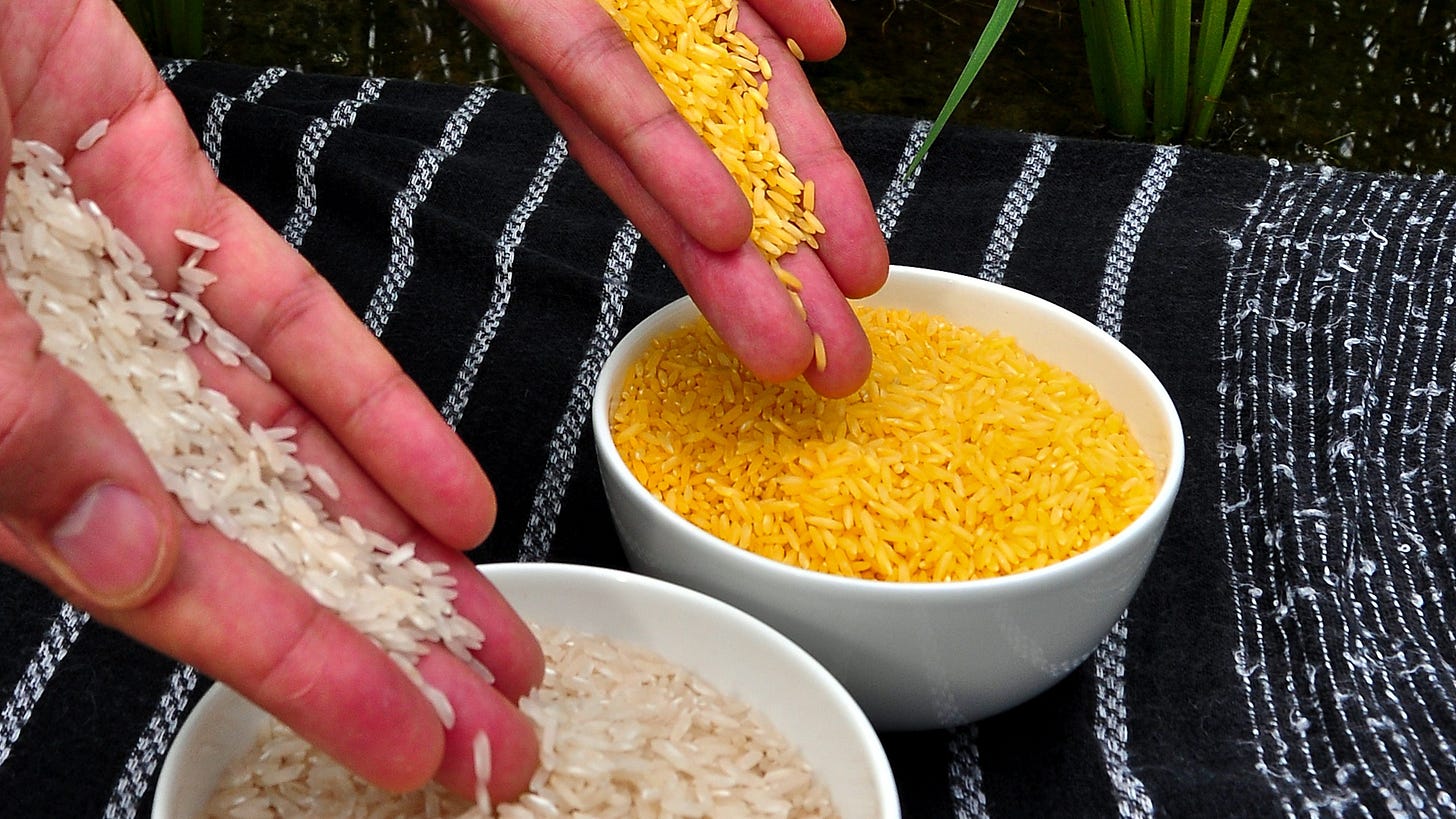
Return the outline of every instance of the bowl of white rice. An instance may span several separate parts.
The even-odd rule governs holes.
[[[750,615],[701,593],[632,573],[568,564],[491,564],[481,569],[539,634],[548,657],[548,679],[521,703],[543,736],[542,767],[522,800],[493,807],[499,817],[553,816],[574,807],[597,816],[743,815],[893,819],[901,815],[896,787],[881,744],[864,713],[837,680],[798,646]],[[365,815],[366,809],[392,816],[482,816],[476,805],[433,786],[412,794],[389,794],[373,789],[323,757],[229,688],[214,684],[189,715],[162,766],[152,819],[239,816]],[[610,735],[616,743],[608,755],[596,750]]]
[[[626,334],[606,361],[594,395],[593,430],[604,489],[632,569],[709,593],[758,617],[804,647],[842,681],[880,731],[953,727],[1007,710],[1052,687],[1091,656],[1131,601],[1157,548],[1179,487],[1184,459],[1182,424],[1168,393],[1149,367],[1110,333],[1057,305],[1013,288],[949,272],[894,266],[882,290],[855,304],[874,351],[873,370],[860,392],[838,400],[819,397],[801,379],[771,386],[755,380],[725,348],[686,298],[658,310]]]

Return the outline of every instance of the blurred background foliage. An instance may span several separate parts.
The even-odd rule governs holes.
[[[1452,108],[1456,95],[1456,4],[1416,0],[1268,0],[1253,4],[1219,104],[1213,109],[1206,146],[1226,152],[1320,162],[1353,169],[1428,172],[1456,169],[1456,146],[1452,139]],[[450,83],[488,83],[519,91],[511,69],[496,48],[444,0],[277,0],[266,3],[218,0],[118,0],[127,7],[192,5],[203,11],[194,36],[149,39],[157,53],[341,74],[398,77]],[[939,112],[996,4],[995,0],[839,0],[837,5],[849,30],[849,44],[839,58],[806,67],[814,87],[826,109],[931,119]],[[952,123],[1081,137],[1117,137],[1095,102],[1079,0],[1021,0],[1001,39],[951,118]]]

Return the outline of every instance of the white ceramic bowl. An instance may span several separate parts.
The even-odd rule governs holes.
[[[753,705],[792,742],[796,744],[825,783],[845,819],[899,819],[899,797],[885,753],[869,721],[844,688],[801,648],[744,612],[695,591],[636,574],[592,567],[549,564],[493,564],[480,567],[526,620],[614,637],[644,646],[699,674],[723,691]],[[153,819],[191,819],[199,814],[227,766],[249,748],[267,716],[232,690],[217,684],[205,694],[182,727],[165,760],[154,800]]]
[[[1018,705],[1053,685],[1085,660],[1111,629],[1140,584],[1163,530],[1181,479],[1185,451],[1180,421],[1168,394],[1150,370],[1122,344],[1075,314],[1029,294],[969,277],[895,265],[884,289],[864,302],[937,314],[962,325],[1010,334],[1028,351],[1081,377],[1120,411],[1159,469],[1161,484],[1149,509],[1120,534],[1079,555],[1044,568],[1011,576],[945,583],[894,583],[835,576],[797,568],[760,556],[709,535],[669,509],[635,480],[611,442],[610,417],[629,369],[655,336],[677,329],[698,315],[687,298],[670,304],[627,333],[606,362],[593,399],[593,430],[606,494],[629,561],[637,571],[696,588],[750,612],[802,645],[842,681],[878,728],[890,730],[938,728],[972,721]]]

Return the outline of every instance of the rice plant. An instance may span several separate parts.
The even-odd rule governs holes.
[[[1230,15],[1228,0],[1203,0],[1195,23],[1192,0],[1079,0],[1095,105],[1113,131],[1129,137],[1164,142],[1194,142],[1206,139],[1253,1],[1237,0]]]
[[[203,54],[203,14],[204,0],[118,0],[120,7],[139,37],[150,51],[173,57],[197,58]]]
[[[1078,0],[1095,105],[1112,132],[1130,138],[1169,142],[1205,141],[1246,23],[1252,0],[1236,0],[1231,15],[1228,0],[1203,0],[1196,25],[1192,12],[1193,0]],[[906,172],[912,173],[951,116],[999,40],[1021,0],[999,0],[957,82]]]

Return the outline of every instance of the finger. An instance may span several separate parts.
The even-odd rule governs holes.
[[[210,383],[231,396],[246,418],[267,427],[295,427],[310,461],[323,465],[339,484],[346,505],[364,524],[394,536],[398,526],[420,523],[433,538],[456,549],[472,549],[485,539],[495,520],[494,492],[480,465],[414,383],[333,290],[275,234],[255,230],[256,216],[226,192],[229,203],[211,229],[223,245],[203,261],[220,276],[203,294],[202,303],[272,368],[272,384],[260,381],[245,368],[224,368],[198,357]],[[273,273],[265,277],[230,275],[266,264]]]
[[[548,94],[537,98],[562,129],[575,156],[595,182],[620,208],[657,250],[728,347],[756,377],[773,383],[797,377],[813,360],[813,336],[782,285],[755,248],[746,243],[729,252],[713,252],[694,241],[668,212],[642,190],[631,170],[577,118],[563,100]]]
[[[782,264],[803,283],[800,295],[807,317],[807,323],[818,339],[823,351],[816,350],[814,362],[803,370],[803,377],[815,391],[829,398],[845,397],[858,390],[868,377],[872,363],[872,353],[867,336],[851,305],[844,299],[818,257],[811,253],[799,252],[783,258]]]
[[[102,620],[223,682],[279,718],[320,749],[374,783],[391,790],[415,789],[445,771],[467,770],[471,761],[448,758],[460,749],[448,741],[434,709],[390,659],[366,639],[257,557],[204,527],[188,526],[173,582],[147,606],[127,612],[103,613]],[[514,788],[521,767],[534,768],[535,732],[527,720],[512,708],[508,700],[457,659],[432,653],[429,662],[419,666],[427,681],[450,696],[458,714],[455,730],[486,730],[501,759],[502,783]],[[510,617],[509,610],[495,610],[493,616]]]
[[[748,0],[743,5],[750,5],[773,29],[780,39],[794,38],[808,60],[827,60],[843,50],[847,37],[844,25],[831,0]]]
[[[530,68],[530,90],[539,94],[548,89],[580,114],[581,120],[624,161],[645,191],[673,215],[696,240],[709,247],[726,252],[747,239],[752,223],[750,206],[727,170],[670,103],[614,20],[592,0],[537,0],[529,4],[502,0],[458,0],[461,10],[497,40],[519,66]]]
[[[0,520],[13,536],[1,558],[18,566],[24,558],[17,547],[22,544],[46,567],[47,574],[87,608],[120,609],[145,604],[168,580],[177,557],[179,520],[174,506],[149,461],[121,421],[84,382],[40,350],[40,331],[9,290],[0,286]]]
[[[490,742],[488,788],[493,804],[513,798],[526,789],[537,766],[539,751],[538,739],[531,722],[495,688],[457,662],[444,651],[437,648],[422,658],[419,668],[454,706],[454,724],[445,732],[442,765],[435,778],[446,787],[462,795],[473,797],[476,781],[474,742],[478,734],[485,733]]]
[[[296,730],[301,736],[372,782],[393,790],[416,788],[429,781],[439,767],[443,751],[443,731],[432,707],[387,656],[255,555],[202,527],[188,526],[174,582],[145,609],[99,617],[105,622],[225,683]]]
[[[519,616],[504,597],[467,558],[457,553],[448,553],[442,550],[437,554],[424,547],[424,560],[438,559],[451,565],[450,574],[456,579],[458,595],[454,603],[457,612],[477,625],[483,633],[481,648],[473,654],[493,675],[492,687],[510,702],[516,702],[542,683],[546,661],[540,645],[530,628]]]
[[[234,403],[251,407],[240,416],[243,424],[258,422],[267,428],[292,427],[298,430],[289,441],[299,446],[295,456],[302,465],[322,465],[338,488],[338,501],[323,493],[317,493],[325,509],[335,520],[346,514],[370,529],[399,544],[413,543],[416,556],[427,563],[445,562],[456,578],[456,609],[479,625],[486,637],[476,656],[495,676],[497,688],[513,701],[540,682],[545,664],[538,645],[531,632],[467,557],[443,544],[394,504],[392,497],[355,464],[352,457],[330,433],[308,413],[290,400],[273,384],[260,381],[246,368],[223,366],[205,350],[194,357],[206,383],[234,397]],[[278,411],[276,415],[252,416],[261,409],[265,412]]]
[[[783,153],[792,160],[800,178],[814,181],[816,192],[813,210],[827,231],[818,237],[818,254],[842,293],[849,298],[860,298],[878,291],[888,276],[889,254],[867,190],[856,165],[845,150],[825,112],[815,98],[801,67],[763,20],[747,8],[740,15],[740,29],[757,43],[774,68],[768,116],[780,137]]]

